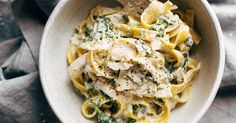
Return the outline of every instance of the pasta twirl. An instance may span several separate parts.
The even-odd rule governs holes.
[[[127,14],[124,9],[118,7],[114,8],[110,8],[100,5],[96,6],[85,21],[78,25],[76,33],[71,37],[71,42],[68,48],[67,57],[69,65],[69,74],[74,86],[85,98],[82,108],[82,114],[87,118],[96,118],[98,122],[103,123],[163,123],[167,122],[172,110],[178,103],[182,104],[187,102],[190,92],[193,79],[201,68],[201,65],[188,55],[193,45],[199,45],[201,38],[193,29],[194,21],[194,10],[188,10],[184,12],[176,8],[178,7],[169,1],[163,3],[156,0],[152,0],[150,4],[138,19]]]

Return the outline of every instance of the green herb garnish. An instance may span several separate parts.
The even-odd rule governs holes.
[[[182,66],[182,68],[186,68],[187,65],[189,60],[189,54],[185,53],[184,56],[184,62]]]
[[[171,73],[175,70],[174,65],[176,62],[167,62],[166,61],[165,66],[169,73]]]
[[[128,118],[127,123],[135,123],[136,121],[136,120],[132,118]]]

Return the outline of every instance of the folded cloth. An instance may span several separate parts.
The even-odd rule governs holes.
[[[18,77],[14,79],[6,80],[0,82],[0,94],[1,92],[0,101],[0,122],[3,123],[46,123],[46,121],[52,123],[54,123],[59,122],[58,121],[48,106],[47,102],[44,96],[43,92],[40,87],[40,82],[38,72],[32,72],[32,73]]]
[[[60,0],[35,0],[36,2],[43,11],[43,12],[49,16],[56,5],[59,1]]]
[[[1,14],[6,15],[6,12],[1,9],[3,5],[9,6],[9,3],[5,4],[7,0],[0,0],[0,35],[4,33],[5,35],[5,40],[0,36],[0,110],[0,123],[13,123],[17,122],[21,123],[42,122],[56,123],[60,121],[58,120],[49,106],[42,91],[40,81],[38,75],[38,59],[39,47],[43,28],[47,18],[50,13],[58,0],[12,0],[12,9],[15,16],[15,19],[22,33],[18,32],[17,26],[12,22],[5,27],[1,27]],[[236,120],[236,98],[236,75],[234,74],[236,71],[236,55],[234,54],[236,50],[236,9],[236,4],[235,0],[208,0],[214,2],[212,6],[216,13],[219,19],[224,32],[226,51],[226,66],[221,87],[212,105],[206,114],[199,122],[202,123],[222,123],[235,122]],[[15,25],[15,26],[10,29],[12,31],[1,32],[2,28],[6,30],[10,26]],[[38,4],[43,11],[43,12],[39,10]],[[12,14],[9,10],[8,15]],[[4,16],[5,20],[9,19]],[[9,33],[13,33],[10,35],[6,35]]]
[[[207,0],[211,3],[217,3],[221,4],[224,3],[231,4],[235,4],[236,2],[235,0]]]
[[[226,52],[226,61],[224,73],[221,86],[215,99],[213,103],[210,108],[200,121],[199,123],[234,123],[236,120],[236,88],[236,53],[236,1],[234,0],[216,0],[214,2],[216,3],[211,5],[217,15],[222,27],[224,36],[224,40]]]
[[[10,4],[8,0],[0,0],[0,118],[0,123],[59,123],[59,121],[49,106],[42,90],[38,72],[38,53],[40,42],[41,34],[45,23],[46,17],[40,10],[34,1],[30,0],[20,0],[16,1],[12,4],[15,17],[19,25],[19,27],[16,24],[14,20],[12,12],[10,8]],[[20,26],[22,33],[18,31]],[[2,22],[5,26],[1,26]]]
[[[224,40],[226,52],[226,61],[224,74],[223,79],[221,86],[223,87],[230,86],[233,84],[236,84],[236,74],[235,76],[236,68],[236,29],[236,1],[234,1],[235,4],[225,4],[227,3],[219,4],[212,4],[212,6],[214,10],[218,17],[222,27],[224,35]]]

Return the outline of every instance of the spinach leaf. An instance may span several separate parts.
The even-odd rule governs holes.
[[[186,53],[184,55],[184,62],[182,66],[182,68],[186,68],[187,65],[189,60],[189,55],[190,54]]]
[[[99,24],[98,31],[104,32],[102,31],[108,31],[109,27],[107,19],[103,16],[98,16],[98,18],[96,19]]]
[[[129,19],[127,15],[123,15],[123,18],[127,24],[129,21]]]
[[[107,116],[102,109],[98,109],[98,113],[97,118],[99,123],[135,123],[136,121],[136,120],[132,118],[128,118],[127,120],[123,119],[117,120],[112,117]]]
[[[138,104],[133,104],[132,107],[133,111],[136,112],[137,112],[140,107],[140,105]]]
[[[88,36],[89,38],[91,31],[89,28],[86,27],[84,29],[83,27],[83,32],[87,38]]]
[[[119,107],[119,106],[116,100],[113,100],[108,103],[112,106],[111,107],[110,110],[112,114],[116,113],[118,111]]]
[[[100,109],[98,110],[98,114],[97,118],[99,123],[117,123],[117,121],[113,118],[108,116]]]
[[[128,118],[127,123],[135,123],[136,121],[136,120],[132,118]]]
[[[88,73],[82,73],[83,79],[84,77],[84,82],[88,83],[92,83],[94,81],[89,77]]]
[[[174,65],[176,62],[167,62],[166,61],[165,66],[169,73],[171,73],[175,70]]]
[[[174,25],[178,23],[179,21],[180,20],[175,20],[170,18],[170,17],[166,15],[162,15],[161,17],[160,15],[160,20],[164,21],[165,22],[170,25]]]
[[[97,90],[93,87],[89,89],[87,93],[88,93],[88,97],[86,98],[90,98],[95,94],[99,93],[101,92]]]

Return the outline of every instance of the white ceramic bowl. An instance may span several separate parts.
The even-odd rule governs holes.
[[[103,0],[61,0],[56,7],[49,19],[44,30],[40,52],[40,72],[43,88],[46,96],[52,108],[61,121],[67,123],[86,123],[95,122],[86,119],[82,116],[81,111],[82,98],[76,95],[74,91],[68,75],[67,68],[66,52],[69,40],[73,33],[76,25],[87,17],[90,9]],[[180,8],[192,8],[196,13],[196,27],[203,39],[199,46],[194,51],[196,56],[202,64],[202,67],[199,74],[192,87],[190,99],[186,104],[172,111],[169,123],[195,123],[200,119],[209,107],[213,100],[216,94],[220,84],[224,67],[224,62],[225,58],[222,34],[222,30],[216,17],[209,4],[206,0],[178,0]]]

